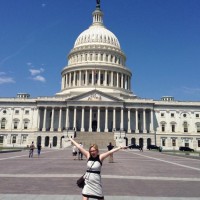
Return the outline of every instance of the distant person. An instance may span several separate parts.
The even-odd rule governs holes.
[[[72,155],[74,158],[74,160],[76,160],[77,152],[77,147],[74,145],[72,148]]]
[[[41,147],[42,149],[41,143],[38,143],[37,148],[38,158],[40,157],[41,151]]]
[[[79,149],[78,152],[78,160],[83,160],[83,154]],[[81,141],[79,144],[79,147],[80,145],[83,149],[83,145]]]
[[[143,152],[143,145],[140,145],[140,146],[139,150]]]
[[[114,147],[111,142],[110,142],[108,146],[107,145],[108,151],[111,151]],[[112,152],[109,156],[109,163],[113,163],[114,162],[113,159],[113,154]]]
[[[29,158],[32,158],[33,156],[34,148],[35,148],[34,144],[33,140],[30,146],[29,154]]]

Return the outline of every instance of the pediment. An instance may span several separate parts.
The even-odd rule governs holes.
[[[118,101],[121,101],[121,99],[119,99],[111,95],[109,95],[100,91],[96,90],[92,90],[92,91],[76,96],[69,99],[69,100],[78,101],[92,101],[92,102],[96,101],[100,102],[98,101],[104,101],[106,102],[111,101],[109,102],[116,101],[114,102]]]

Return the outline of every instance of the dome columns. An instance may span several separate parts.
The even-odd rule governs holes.
[[[98,69],[94,68],[92,69],[86,69],[68,72],[64,74],[63,73],[62,82],[62,90],[70,89],[72,88],[85,86],[92,87],[96,86],[103,87],[108,87],[122,89],[130,91],[131,87],[131,74],[127,74],[122,72],[110,71],[112,70]]]

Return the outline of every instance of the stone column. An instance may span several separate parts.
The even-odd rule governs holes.
[[[21,123],[21,131],[22,131],[24,127],[23,126],[23,118],[24,112],[24,108],[21,108],[21,121],[20,119]]]
[[[84,132],[85,131],[84,124],[84,115],[85,109],[86,108],[82,107],[82,114],[81,127],[81,132]]]
[[[94,70],[92,70],[92,85],[94,85]]]
[[[89,132],[92,132],[92,107],[90,107],[90,111],[89,122]]]
[[[39,107],[37,108],[38,114],[37,115],[38,119],[37,120],[37,130],[40,131],[40,111]],[[13,124],[13,119],[12,122]],[[14,110],[13,109],[13,111],[14,111]]]
[[[66,130],[69,129],[69,107],[66,107],[66,119],[65,128]]]
[[[100,107],[98,107],[98,115],[97,128],[97,132],[100,132]]]
[[[151,133],[154,133],[154,124],[153,113],[153,109],[151,109],[151,117],[150,130]]]
[[[64,75],[66,76],[66,80],[65,89],[68,85],[68,74]]]
[[[98,83],[99,87],[101,84],[100,80],[101,82],[101,71],[99,69],[98,78]]]
[[[113,76],[113,71],[111,71],[111,87],[113,87],[113,79],[114,81]]]
[[[131,128],[130,124],[131,120],[130,113],[130,108],[128,108],[128,133],[131,133]]]
[[[121,88],[123,88],[123,74],[121,72],[121,81],[120,79],[121,84]]]
[[[122,132],[124,129],[124,116],[123,118],[124,114],[124,108],[122,106],[121,111],[121,116],[120,129]]]
[[[74,75],[72,76],[74,76],[73,81],[73,86],[76,86],[76,71],[74,71]]]
[[[71,76],[72,76],[70,71],[69,76],[69,87],[71,87]]]
[[[108,132],[108,107],[106,107],[105,110],[105,127],[104,132]]]
[[[82,84],[82,71],[80,69],[79,74],[79,86],[83,85]]]
[[[44,111],[43,122],[43,126],[42,131],[46,131],[46,118],[47,108],[45,106]]]
[[[121,74],[121,88],[124,88],[124,76],[125,75]]]
[[[146,126],[146,109],[144,107],[143,112],[143,133],[147,133]]]
[[[74,114],[73,127],[75,131],[76,129],[76,119],[77,109],[78,108],[74,107]]]
[[[113,111],[113,131],[116,130],[116,108],[114,106]]]
[[[53,106],[52,111],[52,115],[51,122],[51,126],[50,131],[54,131],[54,115],[55,109],[54,111],[55,108]]]
[[[87,87],[88,83],[88,71],[86,69],[85,74],[85,84]]]
[[[138,109],[136,109],[135,112],[135,122],[136,120],[135,127],[135,133],[139,133],[138,124]]]
[[[65,79],[66,81],[65,76],[62,76],[62,84],[61,89],[63,90],[65,87]]]
[[[105,77],[104,82],[104,86],[107,86],[107,71],[105,71],[105,75],[104,79]]]
[[[60,131],[62,131],[61,124],[62,126],[62,108],[60,108],[59,115],[59,124],[58,131],[62,132]]]
[[[119,73],[117,71],[117,89],[119,86]]]

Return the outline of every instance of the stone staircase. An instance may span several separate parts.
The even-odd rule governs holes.
[[[107,147],[110,141],[113,145],[113,146],[117,146],[116,145],[114,138],[114,134],[112,133],[98,132],[76,132],[76,134],[75,141],[79,143],[81,142],[83,144],[84,148],[88,149],[92,144],[97,144],[100,150],[101,149],[107,149]]]

